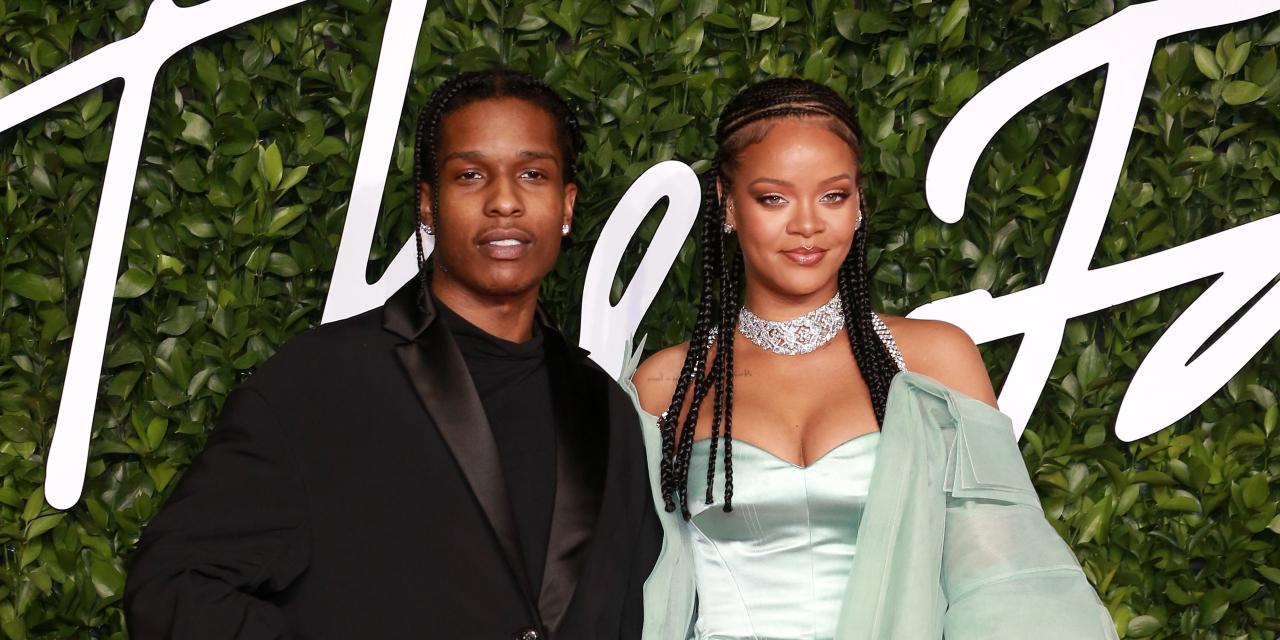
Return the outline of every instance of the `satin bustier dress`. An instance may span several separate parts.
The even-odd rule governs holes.
[[[856,548],[857,534],[867,497],[880,432],[872,432],[850,439],[803,468],[743,441],[733,441],[734,477],[733,512],[725,513],[720,502],[705,504],[710,439],[694,443],[689,484],[690,530],[698,595],[696,636],[699,640],[792,639],[830,640],[834,635]],[[714,496],[723,496],[723,446],[719,447]]]

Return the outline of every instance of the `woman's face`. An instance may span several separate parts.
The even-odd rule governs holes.
[[[852,147],[821,120],[809,119],[781,119],[761,125],[769,128],[760,141],[748,145],[737,154],[728,197],[727,223],[734,225],[744,257],[748,296],[764,294],[784,299],[835,295],[839,269],[851,247],[859,216],[857,181],[859,168]]]

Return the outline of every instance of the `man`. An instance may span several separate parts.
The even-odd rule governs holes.
[[[378,309],[310,331],[289,342],[228,398],[218,426],[168,502],[143,534],[126,587],[126,609],[132,637],[243,638],[626,638],[639,637],[641,589],[660,547],[660,530],[652,509],[639,430],[633,406],[621,389],[537,313],[537,291],[572,223],[577,130],[572,113],[554,91],[525,74],[496,70],[459,75],[441,84],[420,116],[415,156],[422,234],[435,235],[434,263]]]

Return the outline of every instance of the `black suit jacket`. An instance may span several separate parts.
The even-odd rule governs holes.
[[[124,605],[133,638],[514,638],[531,631],[560,640],[639,637],[642,587],[661,546],[660,528],[652,511],[643,447],[633,406],[619,386],[549,326],[545,328],[552,373],[563,371],[578,419],[558,425],[556,487],[544,580],[538,591],[528,584],[497,448],[463,360],[447,328],[426,300],[423,310],[415,278],[379,309],[310,330],[287,343],[226,400],[218,425],[164,507],[144,531],[128,575]]]

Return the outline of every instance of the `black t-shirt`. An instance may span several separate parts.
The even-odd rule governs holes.
[[[437,299],[435,303],[462,353],[495,439],[513,509],[522,552],[534,597],[539,594],[546,559],[555,490],[555,464],[556,420],[552,387],[542,331],[535,321],[531,339],[520,344],[491,335],[451,310]]]

